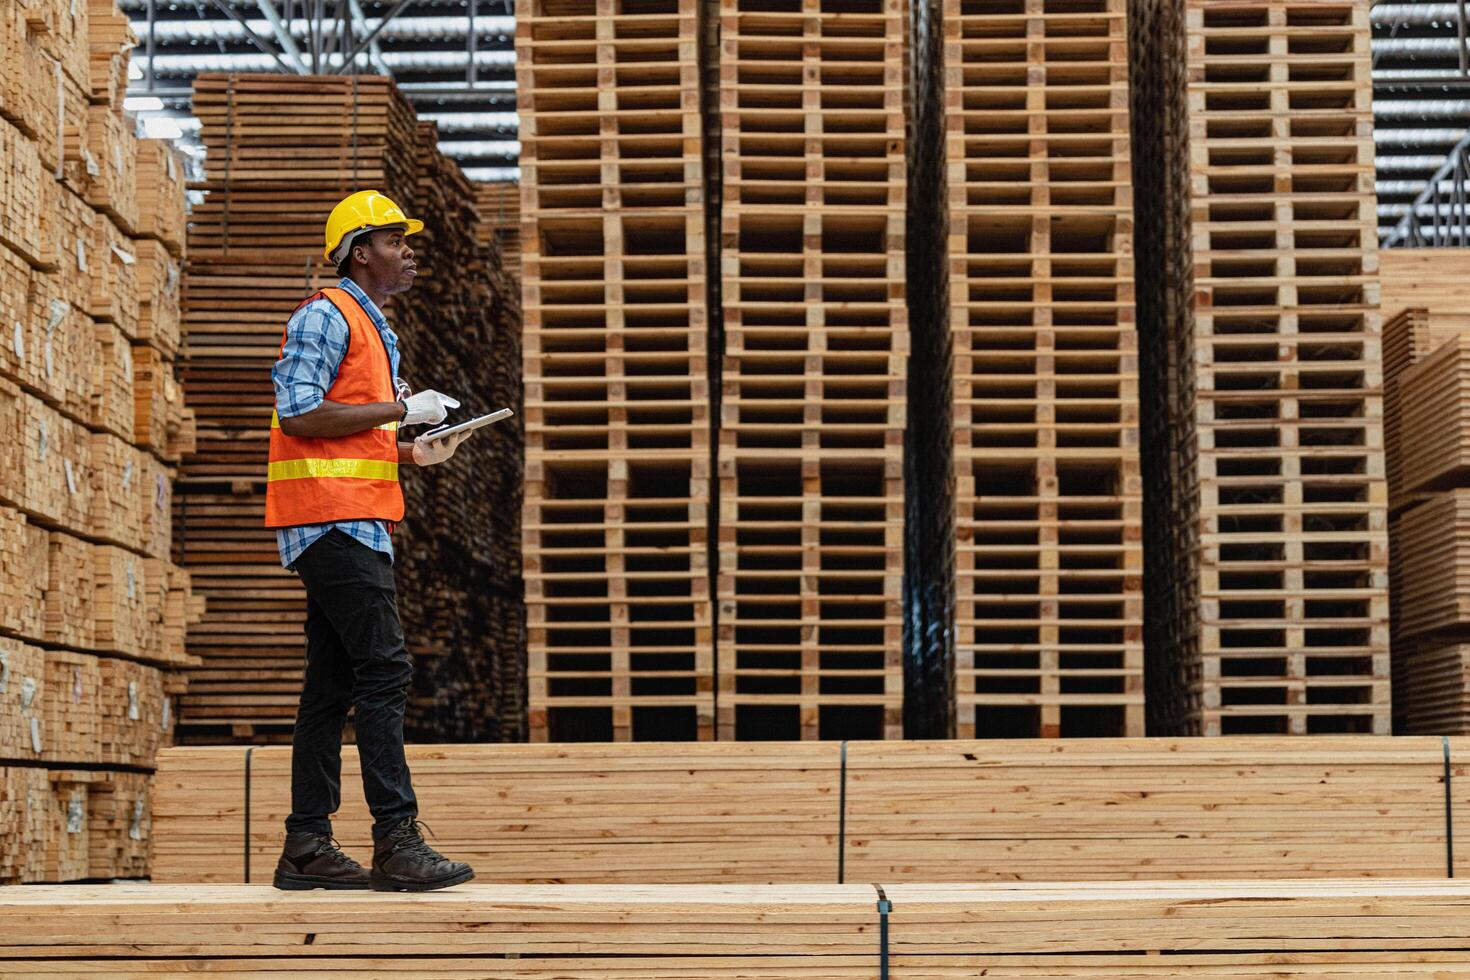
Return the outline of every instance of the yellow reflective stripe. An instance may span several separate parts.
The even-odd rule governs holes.
[[[396,421],[387,423],[374,427],[378,430],[393,431],[398,431],[400,423]],[[277,412],[273,410],[271,422],[271,429],[280,429],[280,420]]]
[[[268,468],[268,482],[308,478],[349,478],[394,481],[398,479],[398,463],[384,460],[308,458],[270,462]]]

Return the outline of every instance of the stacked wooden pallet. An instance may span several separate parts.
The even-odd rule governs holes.
[[[516,43],[521,142],[527,461],[523,534],[528,622],[530,735],[533,740],[710,739],[714,734],[714,665],[708,553],[711,460],[706,308],[706,261],[696,0],[537,2],[518,5]]]
[[[875,977],[1244,977],[1454,976],[1470,969],[1470,932],[1464,913],[1470,890],[1462,883],[1438,881],[1294,883],[1267,879],[1259,882],[1129,883],[1096,888],[1063,884],[638,886],[471,885],[414,899],[410,916],[401,896],[359,891],[303,895],[235,885],[79,885],[48,889],[8,889],[0,898],[0,977],[154,977],[387,975],[410,978],[494,977],[503,980],[591,980],[595,978],[711,978],[767,980],[800,976],[844,980]]]
[[[491,240],[495,241],[499,248],[502,266],[508,275],[518,281],[521,274],[520,218],[521,190],[517,183],[482,183],[477,186],[479,212],[482,218],[481,241],[485,245]]]
[[[418,253],[419,279],[412,296],[386,311],[400,340],[403,376],[418,389],[431,387],[460,395],[468,412],[518,404],[518,322],[511,288],[475,241],[474,189],[438,151],[432,126],[421,131],[407,102],[387,78],[205,75],[196,80],[194,106],[207,152],[203,202],[193,211],[183,289],[185,396],[199,411],[197,449],[186,460],[175,512],[180,558],[211,605],[207,619],[190,638],[190,652],[202,659],[183,707],[182,732],[189,738],[287,739],[300,690],[305,594],[295,576],[281,568],[274,533],[264,527],[264,477],[273,393],[270,376],[286,322],[299,302],[337,277],[321,256],[322,227],[334,204],[357,189],[377,188],[426,221],[426,230],[409,241]],[[515,594],[520,429],[511,424],[477,436],[447,465],[427,474],[404,473],[409,508],[398,543],[398,575],[406,636],[424,662],[410,725],[423,733],[493,739],[503,697],[465,681],[515,658],[520,645],[519,596]],[[170,254],[154,253],[150,312],[169,309]]]
[[[139,216],[135,181],[140,156],[181,172],[177,153],[162,143],[137,140],[121,101],[131,37],[126,17],[108,0],[69,4],[8,4],[0,14],[0,194],[0,444],[0,727],[0,798],[7,820],[0,883],[144,875],[150,846],[145,799],[137,822],[121,818],[145,796],[158,749],[172,739],[173,701],[183,688],[177,669],[188,661],[180,640],[197,609],[187,575],[170,565],[172,466],[186,442],[187,410],[175,396],[159,431],[173,427],[173,441],[142,437],[138,363],[146,363],[152,385],[172,385],[169,313],[158,302],[141,298],[140,274],[154,251],[182,247],[167,229],[183,226],[183,191],[149,198],[155,223],[145,227]],[[150,331],[140,330],[142,302],[150,302]],[[128,774],[99,772],[103,766],[130,768]]]
[[[720,5],[719,97],[722,138],[721,284],[724,339],[719,430],[718,711],[721,738],[889,738],[901,735],[902,679],[903,467],[908,339],[905,275],[904,5],[896,0],[858,4],[725,2]]]
[[[1172,518],[1154,523],[1159,576],[1180,588],[1150,616],[1158,671],[1150,676],[1151,729],[1181,734],[1383,732],[1389,728],[1387,551],[1369,42],[1367,2],[1237,3],[1191,0],[1169,33],[1155,32],[1152,51],[1139,52],[1157,88],[1139,94],[1137,139],[1151,146],[1139,173],[1138,208],[1159,241],[1190,250],[1194,277],[1162,254],[1140,265],[1154,347],[1147,354],[1162,421],[1146,443],[1155,454],[1151,504]],[[1175,16],[1158,4],[1142,4],[1141,19]],[[1187,174],[1188,195],[1174,193]]]
[[[1120,0],[1057,4],[1040,0],[1004,5],[948,0],[944,10],[949,182],[950,326],[954,344],[957,563],[956,719],[962,736],[1142,735],[1143,731],[1143,618],[1137,338],[1133,298],[1133,235],[1125,4]]]

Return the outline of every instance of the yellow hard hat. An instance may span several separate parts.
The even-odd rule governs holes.
[[[423,221],[409,218],[394,201],[376,190],[363,190],[346,197],[334,207],[326,223],[324,257],[328,261],[334,261],[333,253],[344,240],[358,231],[387,227],[403,227],[407,236],[419,232],[424,228]]]

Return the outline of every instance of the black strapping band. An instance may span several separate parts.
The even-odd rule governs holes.
[[[880,929],[880,980],[889,980],[889,914],[892,910],[892,904],[887,897],[882,886],[878,884],[873,884],[878,896],[877,909],[880,919],[879,923]]]
[[[250,884],[251,831],[250,824],[251,798],[251,760],[254,746],[247,747],[244,759],[243,829],[244,837],[244,851],[243,860],[244,882]]]
[[[1447,878],[1454,878],[1453,825],[1452,818],[1452,777],[1450,744],[1447,736],[1442,736],[1442,740],[1444,767],[1444,794]]]
[[[843,740],[840,746],[839,800],[838,855],[837,878],[838,885],[845,883],[845,828],[846,806],[847,750],[847,741]]]

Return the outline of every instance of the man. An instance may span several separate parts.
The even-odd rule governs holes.
[[[377,191],[362,191],[339,202],[326,223],[325,256],[337,265],[340,283],[305,300],[289,320],[273,375],[277,406],[271,429],[265,524],[276,529],[282,565],[298,573],[307,591],[305,676],[293,735],[292,812],[286,821],[286,842],[273,879],[276,888],[291,890],[318,888],[428,891],[471,880],[472,868],[439,855],[424,841],[404,750],[403,721],[411,668],[396,605],[391,531],[405,511],[397,473],[399,464],[435,465],[451,457],[465,435],[433,442],[398,442],[399,425],[441,422],[458,401],[431,390],[412,395],[398,379],[397,339],[381,311],[391,297],[410,289],[417,272],[407,238],[424,227]],[[364,792],[374,819],[374,854],[370,871],[342,852],[332,836],[330,817],[339,806],[342,733],[350,706],[354,708]]]

